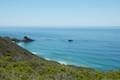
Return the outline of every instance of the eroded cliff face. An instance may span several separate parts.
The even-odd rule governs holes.
[[[9,38],[7,37],[0,37],[0,80],[120,80],[120,71],[112,71],[104,73],[102,72],[97,71],[92,69],[79,67],[71,66],[69,66],[63,65],[53,61],[48,61],[35,55],[19,46]]]

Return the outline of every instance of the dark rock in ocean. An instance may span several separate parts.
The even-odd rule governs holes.
[[[73,40],[68,40],[68,42],[73,42]]]
[[[10,39],[15,42],[30,42],[34,41],[34,40],[26,36],[25,35],[23,39],[11,38],[7,37]]]
[[[24,39],[23,37],[22,42],[30,42],[34,41],[34,40],[26,36],[24,36]]]

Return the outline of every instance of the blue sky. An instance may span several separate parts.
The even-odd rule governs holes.
[[[0,0],[0,26],[120,26],[120,0]]]

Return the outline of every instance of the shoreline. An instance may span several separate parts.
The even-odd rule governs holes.
[[[79,65],[72,63],[68,63],[62,60],[57,60],[51,59],[47,57],[44,57],[40,55],[36,55],[38,54],[39,54],[39,53],[28,50],[29,51],[33,54],[44,59],[48,61],[50,61],[58,63],[62,65],[71,66],[82,68],[86,68],[95,70],[103,72],[115,71],[119,71],[120,69],[107,70],[103,70],[92,67],[87,66],[83,65]],[[17,45],[24,48],[24,45],[23,47],[22,42],[18,43],[17,44]],[[26,48],[26,50],[27,50],[27,49]]]
[[[39,53],[32,51],[30,51],[31,53],[39,57],[41,57],[46,60],[48,61],[52,61],[58,63],[62,65],[71,66],[78,67],[82,68],[80,67],[85,68],[87,68],[96,70],[96,69],[86,66],[82,65],[84,66],[80,65],[82,66],[78,65],[76,65],[71,63],[67,63],[67,62],[61,60],[57,60],[51,59],[47,57],[44,57],[36,54],[40,54]],[[24,48],[24,45],[23,47],[21,42],[19,43],[17,43],[17,45]],[[28,51],[29,51],[29,50],[28,49]]]
[[[70,65],[66,62],[62,61],[58,60],[60,61],[56,61],[46,57],[42,57],[42,55],[41,57],[48,61],[53,61],[58,63],[61,64],[66,65]],[[36,55],[39,57],[40,55],[37,55],[37,54],[39,53],[35,52],[30,52],[33,53],[35,55]]]
[[[45,59],[45,60],[58,62],[59,64],[68,65],[70,65],[66,62],[62,61],[56,61],[46,57],[44,57],[40,56]],[[38,56],[39,58],[39,55],[36,55],[39,53],[30,51],[31,53]],[[17,45],[24,48],[22,45],[22,43],[17,43]]]
[[[90,67],[83,65],[76,65],[71,63],[71,64],[63,61],[61,60],[55,60],[45,57],[38,55],[37,54],[39,53],[35,52],[31,52],[30,50],[31,53],[39,57],[41,57],[47,61],[50,61],[58,63],[61,65],[69,66],[73,66],[79,68],[84,68],[91,69],[102,72],[117,71],[120,71],[120,69],[112,70],[102,70]]]

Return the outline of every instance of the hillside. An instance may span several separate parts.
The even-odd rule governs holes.
[[[0,37],[0,80],[120,80],[120,71],[115,71],[103,72],[97,71],[93,69],[86,68],[80,67],[70,66],[63,65],[53,61],[48,61],[35,55],[19,46],[14,42],[13,42],[8,38]]]

